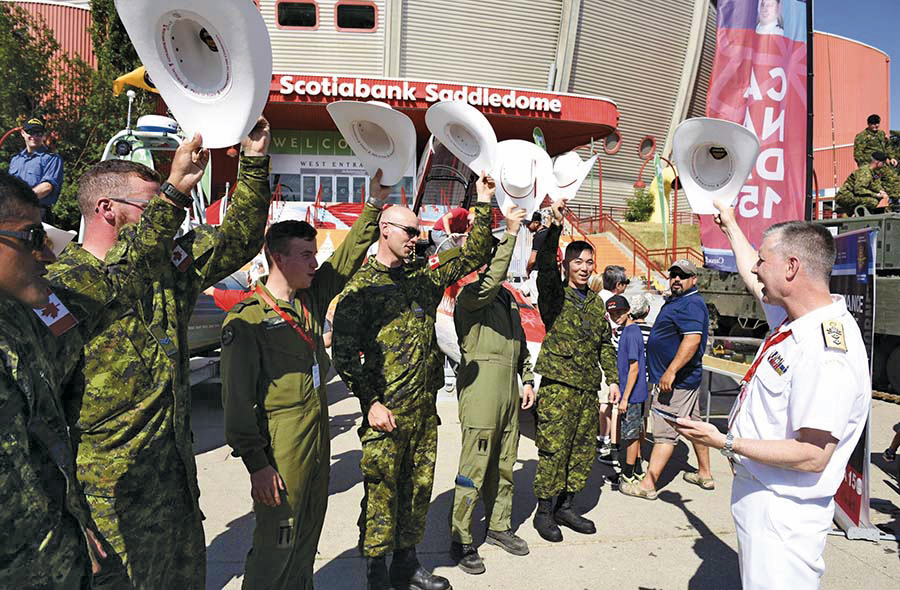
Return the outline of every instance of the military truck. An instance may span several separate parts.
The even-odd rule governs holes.
[[[873,384],[875,388],[900,393],[900,214],[884,214],[821,220],[817,222],[836,229],[840,233],[866,228],[875,228],[879,230],[876,252],[876,296],[874,353],[873,364]],[[698,287],[704,295],[710,309],[711,331],[718,335],[763,337],[768,330],[762,306],[747,290],[737,273],[726,273],[702,268],[698,281]]]

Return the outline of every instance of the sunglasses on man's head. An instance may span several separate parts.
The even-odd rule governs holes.
[[[25,243],[32,251],[40,251],[43,249],[47,239],[47,234],[43,227],[33,227],[23,231],[0,230],[0,236],[7,236],[15,238]]]
[[[677,271],[669,271],[669,278],[672,279],[678,278],[679,279],[685,279],[690,278],[694,275],[687,274],[681,271],[675,270]]]
[[[418,228],[409,226],[402,225],[397,223],[386,221],[385,223],[389,224],[402,230],[406,233],[408,238],[412,238],[418,236],[419,232]]]

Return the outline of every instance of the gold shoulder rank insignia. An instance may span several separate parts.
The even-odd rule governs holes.
[[[830,349],[847,351],[847,348],[843,325],[840,321],[834,320],[827,320],[822,323],[822,330],[826,348]]]

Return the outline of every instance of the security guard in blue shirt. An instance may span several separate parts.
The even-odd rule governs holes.
[[[25,148],[13,157],[10,162],[9,173],[25,181],[32,189],[39,200],[42,220],[46,220],[47,212],[58,199],[63,180],[63,163],[61,155],[49,152],[44,142],[46,130],[44,122],[39,117],[32,117],[23,124],[20,134],[25,142]]]

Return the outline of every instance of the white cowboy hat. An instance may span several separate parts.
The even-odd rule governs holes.
[[[254,127],[267,101],[272,72],[272,52],[267,28],[257,6],[245,0],[115,0],[117,11],[141,60],[157,89],[189,138],[196,132],[202,133],[204,146],[208,148],[228,147],[237,143]]]
[[[496,157],[497,139],[494,130],[484,115],[476,108],[463,101],[443,101],[435,104],[428,109],[425,117],[426,125],[431,132],[449,151],[478,175],[483,171],[491,171]]]
[[[556,181],[557,197],[567,200],[573,198],[598,158],[599,154],[593,156],[587,160],[582,160],[579,154],[571,150],[556,157],[553,164],[553,173]]]
[[[416,134],[414,124],[409,117],[387,104],[376,101],[337,101],[327,105],[327,109],[338,129],[366,170],[369,176],[374,176],[379,168],[383,174],[381,182],[382,186],[394,186],[402,179],[409,169],[415,158]]]
[[[530,216],[548,194],[554,200],[556,193],[556,185],[553,173],[553,165],[548,153],[532,142],[514,139],[500,142],[497,146],[497,158],[491,174],[496,184],[496,199],[499,207],[505,214],[512,205],[526,209],[526,217]]]
[[[72,231],[66,231],[46,223],[41,223],[46,233],[50,248],[57,257],[60,255],[65,248],[76,236],[76,232]]]
[[[723,120],[708,118],[693,118],[683,122],[676,128],[673,138],[673,161],[692,210],[696,214],[714,214],[719,213],[713,204],[718,198],[732,205],[752,170],[759,152],[759,140],[753,132],[738,124]]]

